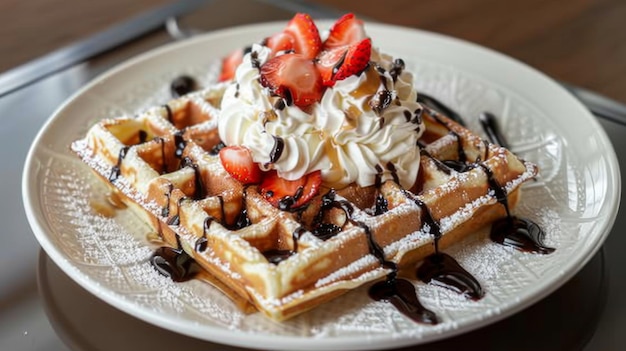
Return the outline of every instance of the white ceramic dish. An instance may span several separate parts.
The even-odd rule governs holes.
[[[381,50],[405,59],[408,68],[415,73],[417,88],[440,99],[463,115],[471,129],[480,130],[476,117],[482,110],[496,114],[513,151],[540,165],[541,174],[536,181],[526,185],[517,213],[540,223],[549,235],[545,243],[558,249],[551,255],[526,254],[491,243],[484,231],[447,251],[459,260],[483,285],[487,295],[478,302],[468,301],[444,289],[417,283],[421,301],[444,320],[437,326],[420,325],[409,321],[387,303],[370,301],[364,288],[360,288],[314,310],[281,324],[270,321],[259,314],[245,315],[215,289],[200,282],[174,283],[156,273],[147,262],[153,248],[146,240],[147,228],[130,213],[122,211],[113,219],[102,217],[92,210],[89,202],[104,198],[105,188],[69,150],[69,144],[82,136],[98,119],[137,112],[149,106],[163,103],[169,99],[169,81],[180,74],[191,74],[205,84],[215,77],[217,59],[234,49],[256,41],[283,28],[283,22],[233,28],[205,35],[154,50],[129,61],[104,74],[82,89],[57,110],[36,137],[26,161],[23,182],[23,196],[28,219],[40,244],[54,262],[69,276],[90,292],[119,309],[155,325],[204,340],[254,348],[289,349],[379,349],[423,343],[449,337],[495,322],[528,306],[555,290],[581,269],[603,243],[617,214],[621,189],[618,164],[612,147],[601,127],[583,106],[550,79],[530,68],[505,56],[468,43],[434,34],[405,28],[367,23],[367,32]],[[331,23],[321,21],[320,28],[327,28]]]

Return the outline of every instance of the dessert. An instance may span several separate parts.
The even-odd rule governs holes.
[[[390,301],[409,317],[419,322],[437,323],[437,316],[419,303],[412,280],[433,281],[478,300],[484,293],[476,280],[441,250],[495,221],[498,234],[528,237],[530,222],[513,217],[510,212],[519,199],[521,184],[537,175],[537,166],[522,160],[502,146],[485,141],[461,125],[417,101],[411,74],[404,69],[404,61],[379,53],[365,33],[362,22],[350,14],[340,18],[323,41],[311,17],[297,13],[284,30],[247,49],[237,50],[224,59],[220,83],[183,95],[134,117],[119,117],[101,121],[70,147],[118,194],[128,206],[150,224],[168,247],[158,249],[151,261],[156,268],[179,280],[185,280],[192,259],[211,275],[225,292],[241,299],[275,320],[285,320],[363,284],[372,284],[370,292],[373,299]],[[548,254],[539,237],[522,243],[524,249]],[[181,80],[184,87],[192,85],[186,78]]]

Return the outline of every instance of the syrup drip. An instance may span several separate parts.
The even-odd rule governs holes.
[[[390,70],[389,72],[392,78],[394,83],[398,80],[397,79],[405,69],[405,63],[402,59],[398,58],[394,60],[393,65]]]
[[[184,130],[179,130],[181,131],[177,131],[174,135],[174,141],[176,149],[175,150],[175,156],[180,159],[182,158],[183,152],[186,146],[186,141],[183,136],[184,134]]]
[[[417,270],[417,277],[426,283],[430,283],[437,286],[441,286],[452,290],[470,299],[475,300],[482,298],[484,294],[479,282],[452,257],[449,255],[441,252],[430,255],[425,258],[423,262]]]
[[[441,237],[441,230],[439,225],[432,216],[430,210],[424,202],[416,198],[412,199],[421,210],[421,221],[424,228],[429,228],[429,233],[433,236],[434,248],[435,252],[425,258],[422,264],[416,271],[418,278],[424,282],[443,287],[462,294],[471,299],[475,300],[480,299],[483,295],[483,290],[478,280],[474,277],[457,262],[453,257],[439,251],[439,241]],[[405,195],[410,198],[408,194]]]
[[[191,77],[186,75],[183,75],[176,78],[171,82],[170,87],[170,92],[173,97],[177,98],[187,94],[197,89],[197,84],[195,80]]]
[[[200,252],[204,252],[207,248],[208,243],[207,234],[211,224],[215,219],[214,217],[208,216],[207,216],[204,221],[203,226],[203,235],[196,240],[194,247],[195,251]]]
[[[364,223],[353,219],[352,216],[354,210],[351,204],[346,201],[335,201],[335,192],[332,190],[323,196],[322,203],[322,209],[333,207],[342,209],[345,213],[349,221],[363,229],[366,235],[369,251],[380,263],[382,267],[389,270],[386,280],[378,282],[371,286],[368,293],[371,298],[377,301],[384,300],[391,302],[402,313],[414,321],[431,324],[437,324],[438,320],[435,313],[425,308],[419,301],[415,288],[412,283],[404,279],[397,277],[398,267],[394,262],[386,260],[383,249],[378,244],[375,240],[369,227]]]
[[[113,168],[112,166],[111,172],[108,179],[111,182],[115,181],[120,176],[121,170],[121,165],[129,149],[129,145],[121,148],[118,155],[118,159],[116,164]]]
[[[186,197],[182,197],[178,199],[177,204],[178,213],[177,213],[168,220],[167,223],[169,225],[176,226],[180,225],[180,208],[182,201],[186,200]]]
[[[374,215],[378,216],[379,215],[384,213],[388,211],[388,202],[386,198],[380,193],[380,189],[382,184],[382,174],[383,170],[380,165],[376,165],[375,169],[376,169],[377,173],[375,177],[375,186],[377,190]]]
[[[489,188],[498,202],[505,208],[506,216],[494,222],[491,229],[490,236],[491,240],[497,243],[515,248],[521,251],[543,254],[548,254],[554,252],[555,248],[548,247],[543,244],[545,233],[541,227],[536,223],[529,219],[516,217],[511,215],[507,199],[508,195],[506,189],[500,185],[489,168],[478,160],[473,163],[469,163],[464,159],[456,160],[438,161],[431,156],[439,168],[449,174],[451,170],[445,171],[446,167],[460,172],[464,172],[480,166],[486,174]],[[488,112],[481,115],[481,122],[485,128],[489,128],[490,131],[486,131],[490,138],[495,138],[500,140],[493,140],[497,143],[504,143],[500,133],[498,131],[494,116]],[[434,118],[441,124],[447,126],[440,119]],[[422,154],[430,155],[422,150]]]
[[[209,150],[210,155],[218,155],[222,148],[223,148],[226,146],[223,141],[220,140],[216,145],[212,147],[210,151]]]
[[[274,141],[274,145],[270,153],[270,162],[273,163],[277,162],[280,158],[282,154],[284,147],[284,141],[281,137],[275,136],[273,136]]]
[[[179,248],[173,248],[164,246],[155,250],[155,251],[149,260],[152,266],[161,274],[172,279],[174,282],[183,282],[194,278],[199,271],[196,263],[189,255]]]
[[[555,248],[545,246],[542,241],[545,237],[545,233],[539,225],[528,219],[511,216],[496,221],[492,226],[490,237],[495,242],[507,246],[513,247],[521,251],[542,254],[549,254],[555,251]]]
[[[292,234],[293,249],[290,250],[286,249],[280,250],[282,249],[274,249],[263,252],[263,254],[268,261],[273,264],[278,264],[283,261],[290,257],[298,251],[298,242],[300,238],[306,231],[306,229],[302,227],[298,227]]]
[[[168,186],[168,192],[165,193],[166,199],[166,203],[162,209],[161,212],[161,216],[166,218],[169,217],[170,209],[171,198],[171,194],[173,190],[173,184],[169,183]]]
[[[223,199],[220,195],[220,200],[222,216],[222,223],[227,229],[232,230],[239,230],[252,224],[251,220],[249,219],[246,205],[247,191],[247,187],[243,189],[242,204],[242,208],[238,216],[235,221],[232,225],[227,224],[225,218],[225,212]]]
[[[511,216],[506,195],[506,191],[498,182],[493,175],[493,172],[483,164],[480,165],[487,175],[490,190],[492,190],[498,202],[503,205],[506,211],[506,217],[499,219],[492,224],[490,235],[491,240],[497,243],[507,246],[515,248],[521,251],[530,252],[541,254],[549,254],[555,251],[555,248],[548,247],[543,244],[543,240],[546,234],[538,224],[529,219]]]
[[[251,52],[251,64],[253,68],[259,69],[260,67],[260,63],[258,55],[258,52],[254,51],[255,52]]]
[[[293,206],[302,196],[304,191],[304,188],[305,187],[301,186],[296,189],[295,195],[291,196],[286,196],[282,198],[278,201],[278,207],[280,210],[287,211],[292,211],[297,210],[299,209],[294,209]],[[270,194],[268,191],[268,195]]]
[[[166,110],[166,112],[168,121],[171,123],[173,122],[173,113],[169,105],[165,104],[161,106]]]
[[[148,135],[148,133],[147,132],[143,130],[139,130],[138,133],[139,144],[145,143],[147,139]]]
[[[438,100],[431,96],[421,93],[417,96],[417,102],[421,103],[445,115],[459,124],[465,127],[465,122],[461,116],[453,110]]]
[[[159,137],[155,137],[153,140],[156,142],[160,143],[161,147],[161,170],[160,175],[167,173],[167,166],[165,150],[165,141],[163,138]]]
[[[282,110],[286,107],[285,101],[282,99],[277,99],[273,106],[274,109],[277,110],[281,111]]]
[[[434,325],[439,323],[437,315],[433,312],[425,308],[419,301],[414,285],[406,279],[396,279],[392,281],[380,281],[374,284],[369,290],[369,296],[376,301],[384,300],[390,302],[398,311],[417,323]]]
[[[373,237],[370,229],[364,223],[356,222],[365,232],[367,236],[370,254],[374,255],[379,261],[383,267],[389,269],[390,272],[384,281],[380,281],[371,286],[368,293],[371,298],[377,301],[385,300],[389,302],[394,306],[403,314],[409,318],[419,323],[432,324],[436,324],[439,322],[436,314],[423,306],[418,299],[415,287],[411,282],[405,279],[397,277],[398,268],[395,263],[385,259],[383,250],[376,242]]]
[[[180,168],[191,167],[194,171],[194,190],[193,199],[196,200],[202,199],[206,197],[206,188],[204,184],[201,172],[198,165],[194,163],[189,157],[185,157],[182,162]]]
[[[498,126],[496,119],[494,115],[488,112],[484,112],[479,115],[479,120],[483,129],[487,135],[488,139],[493,143],[497,144],[508,149],[508,145],[503,136],[500,132]]]
[[[368,104],[377,115],[379,115],[391,104],[392,100],[392,93],[388,90],[387,77],[384,76],[385,70],[383,67],[376,65],[375,68],[379,75],[380,79],[380,87],[374,96],[370,100]]]

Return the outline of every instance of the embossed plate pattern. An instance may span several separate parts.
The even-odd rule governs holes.
[[[541,175],[524,187],[523,199],[516,212],[540,223],[548,233],[547,244],[558,249],[551,255],[525,254],[491,243],[483,231],[447,251],[461,262],[484,286],[487,295],[476,303],[443,289],[416,282],[421,301],[441,316],[444,321],[436,326],[419,325],[409,321],[388,304],[369,300],[365,288],[360,288],[314,310],[281,324],[269,320],[259,314],[244,315],[225,297],[213,288],[198,281],[175,283],[155,273],[147,261],[154,247],[147,242],[148,228],[127,211],[119,211],[115,218],[106,218],[96,213],[90,203],[104,199],[107,190],[70,151],[68,145],[85,134],[88,128],[101,118],[134,114],[149,106],[163,103],[169,99],[169,81],[181,74],[190,74],[206,84],[216,77],[218,58],[236,48],[255,42],[283,28],[283,22],[233,28],[212,33],[151,51],[119,66],[96,79],[61,106],[45,125],[33,143],[25,167],[23,185],[25,208],[32,228],[43,249],[66,274],[96,296],[128,313],[155,325],[197,338],[253,348],[292,349],[376,349],[423,343],[459,334],[499,320],[516,312],[547,295],[573,276],[596,252],[608,234],[616,216],[621,188],[617,161],[611,145],[600,126],[584,107],[550,79],[530,68],[505,56],[468,43],[434,34],[405,28],[369,23],[365,29],[382,51],[404,59],[415,76],[418,89],[438,98],[461,113],[472,130],[479,130],[478,115],[485,110],[496,115],[513,152],[540,165]],[[319,28],[328,28],[329,22],[321,22]]]

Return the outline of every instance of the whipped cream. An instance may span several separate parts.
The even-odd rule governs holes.
[[[378,174],[382,181],[395,178],[407,189],[414,184],[419,168],[420,151],[417,142],[424,129],[421,117],[421,106],[416,101],[417,94],[413,86],[412,74],[398,67],[391,57],[372,49],[371,63],[363,74],[351,76],[326,89],[320,101],[315,103],[304,110],[296,106],[286,106],[280,97],[273,96],[260,84],[258,67],[268,59],[270,51],[266,46],[254,45],[236,71],[234,81],[226,90],[222,100],[218,129],[222,141],[227,145],[242,145],[250,149],[254,160],[265,170],[275,169],[282,178],[294,180],[316,170],[321,170],[324,184],[329,187],[341,188],[355,182],[362,187],[374,185]]]

